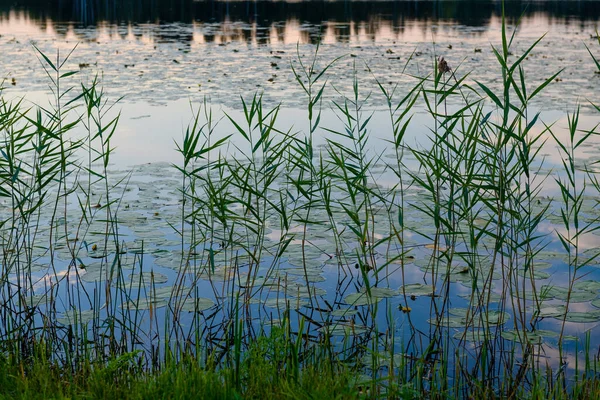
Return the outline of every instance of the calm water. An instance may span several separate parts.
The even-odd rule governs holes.
[[[47,97],[47,81],[30,43],[50,55],[65,54],[78,44],[65,69],[80,70],[79,79],[89,82],[96,73],[101,76],[107,93],[114,99],[124,95],[120,151],[115,160],[121,162],[172,161],[171,137],[178,137],[191,116],[187,101],[198,102],[207,97],[214,108],[239,109],[239,97],[259,92],[269,104],[281,104],[289,126],[302,127],[304,113],[293,111],[305,108],[305,100],[289,66],[297,61],[297,51],[304,59],[314,53],[316,41],[322,40],[318,68],[341,56],[327,74],[331,84],[326,92],[326,99],[336,98],[335,90],[350,93],[354,67],[363,91],[374,91],[369,106],[377,110],[384,104],[374,84],[374,78],[406,89],[415,82],[402,71],[420,76],[431,71],[433,58],[443,55],[458,74],[471,73],[468,83],[477,78],[494,88],[499,78],[499,68],[489,45],[499,45],[501,5],[494,1],[310,1],[306,2],[134,1],[10,1],[0,5],[0,69],[8,94],[41,102]],[[507,3],[508,22],[512,25],[523,15],[516,37],[515,57],[542,35],[547,35],[528,59],[527,78],[533,84],[563,67],[562,81],[549,86],[536,107],[563,112],[594,96],[600,88],[600,80],[583,44],[594,47],[600,12],[600,3],[592,1],[559,1],[537,2],[514,1]],[[138,146],[142,137],[153,139],[143,143],[143,159]],[[336,118],[325,114],[325,120],[335,125]]]
[[[30,102],[48,102],[47,80],[32,48],[32,42],[51,57],[59,50],[62,55],[78,46],[64,67],[81,72],[72,81],[75,86],[79,78],[88,82],[98,73],[110,98],[124,96],[119,108],[123,113],[115,143],[118,148],[114,158],[118,168],[148,162],[176,162],[173,139],[179,139],[198,103],[207,98],[219,117],[225,112],[240,119],[240,98],[263,92],[266,105],[282,104],[279,130],[307,130],[305,102],[289,64],[298,66],[298,59],[307,60],[321,41],[317,70],[340,58],[329,70],[322,126],[339,129],[340,124],[328,102],[339,97],[338,93],[351,93],[354,71],[364,93],[373,92],[368,109],[376,114],[371,123],[373,150],[382,153],[389,138],[388,120],[383,110],[385,105],[377,92],[375,78],[387,85],[399,85],[399,91],[405,90],[416,82],[410,75],[425,75],[432,70],[433,60],[443,55],[457,73],[471,73],[466,83],[473,84],[478,79],[493,88],[499,84],[500,69],[490,47],[500,45],[501,6],[497,1],[10,1],[0,3],[0,71],[5,80],[5,93],[12,97],[24,96]],[[560,80],[549,85],[543,97],[534,104],[534,110],[543,110],[542,117],[549,123],[558,120],[556,127],[566,127],[565,111],[574,109],[581,102],[585,114],[589,112],[585,99],[598,100],[600,78],[588,54],[584,43],[600,54],[596,35],[600,24],[600,1],[509,1],[505,10],[511,29],[522,16],[515,40],[514,57],[517,57],[542,35],[547,35],[526,61],[527,80],[533,85],[564,67]],[[126,201],[142,203],[143,206],[162,207],[153,196],[153,189],[168,203],[161,211],[175,222],[178,217],[175,198],[178,178],[163,172],[168,164],[136,169]],[[159,223],[144,215],[147,225],[141,224],[137,217],[126,217],[139,230],[125,230],[128,240],[149,234],[150,249],[158,251],[166,246],[171,253],[178,247],[166,216]],[[431,122],[424,113],[417,112],[407,142],[421,142]],[[178,266],[176,256],[164,261],[158,256],[147,261],[171,281]],[[327,282],[317,284],[332,290],[338,267],[317,257],[320,270]],[[568,333],[581,336],[590,324],[568,324]],[[582,239],[582,247],[593,249],[598,246],[598,236],[591,235]],[[415,268],[405,276],[407,283],[422,280],[423,272]],[[355,293],[354,277],[344,284],[343,295]],[[232,126],[224,120],[220,122],[217,134],[225,134],[232,131]],[[398,288],[403,282],[398,274],[389,276],[390,287]],[[427,311],[429,299],[420,298],[414,309]],[[589,129],[597,123],[597,117],[588,116],[583,123]],[[548,159],[559,164],[558,154],[549,147]],[[547,319],[542,327],[556,329],[556,320]],[[544,223],[540,229],[550,235],[555,227]],[[565,275],[557,268],[554,276],[559,281]],[[579,303],[575,306],[584,311],[593,307]],[[588,150],[590,156],[597,156],[598,146]],[[399,305],[399,299],[389,300],[394,309]],[[96,281],[88,269],[88,284]],[[157,225],[161,229],[160,240],[155,237]],[[551,268],[561,263],[553,259]]]
[[[484,27],[501,14],[501,2],[488,0],[434,1],[429,0],[371,1],[219,1],[185,0],[173,1],[157,0],[113,1],[109,0],[57,1],[30,1],[16,0],[0,3],[0,11],[5,14],[12,12],[25,12],[31,19],[48,24],[52,22],[66,22],[78,26],[96,25],[100,22],[121,23],[155,23],[159,24],[182,23],[221,23],[238,22],[252,24],[256,35],[265,37],[259,32],[272,29],[273,25],[281,27],[300,20],[304,25],[320,26],[325,30],[333,23],[369,24],[373,38],[389,27],[400,29],[415,21]],[[507,0],[504,14],[512,21],[523,16],[527,19],[537,15],[555,24],[579,24],[589,21],[596,22],[600,16],[600,9],[596,1],[584,0],[548,1],[521,1]],[[340,27],[335,33],[338,40],[343,40],[353,29]]]

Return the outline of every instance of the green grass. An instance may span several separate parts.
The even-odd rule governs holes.
[[[262,398],[300,399],[321,398],[341,399],[350,398],[365,398],[373,388],[371,382],[350,368],[338,363],[332,364],[327,361],[308,363],[297,376],[289,373],[289,355],[281,351],[285,348],[283,335],[274,335],[259,338],[244,356],[238,371],[232,368],[218,368],[199,364],[198,359],[190,358],[165,364],[156,372],[144,372],[138,363],[141,359],[135,354],[126,354],[102,364],[87,363],[76,370],[69,370],[50,362],[44,362],[43,355],[36,355],[32,364],[15,363],[4,358],[0,360],[0,395],[4,398],[110,398],[137,399],[159,398],[178,399],[194,398],[211,399]],[[407,388],[397,391],[399,393],[411,393]]]
[[[229,368],[218,369],[199,365],[196,359],[185,359],[179,362],[163,365],[160,371],[152,372],[142,371],[135,359],[124,361],[124,356],[104,364],[89,364],[77,370],[69,370],[37,358],[33,364],[25,366],[2,359],[0,363],[0,398],[15,399],[57,399],[80,398],[109,399],[254,399],[268,398],[283,399],[356,399],[391,398],[403,399],[424,398],[457,398],[437,388],[426,395],[417,390],[414,383],[401,383],[384,379],[375,382],[349,367],[327,363],[306,365],[296,378],[286,373],[284,364],[278,365],[263,357],[261,345],[252,347],[239,372],[241,380],[237,382],[235,376],[239,373]],[[600,385],[595,377],[577,381],[566,390],[558,384],[554,387],[548,387],[544,379],[532,382],[531,389],[519,388],[513,393],[513,398],[542,399],[548,398],[567,399],[585,399],[596,398],[600,393]],[[507,398],[494,390],[481,386],[481,382],[472,381],[471,398]],[[273,341],[270,337],[262,342]]]

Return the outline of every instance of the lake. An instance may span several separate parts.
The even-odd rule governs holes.
[[[317,41],[322,41],[320,66],[343,56],[329,72],[328,78],[339,91],[348,91],[352,80],[352,65],[357,64],[359,84],[367,90],[373,90],[373,78],[407,87],[412,81],[406,74],[424,74],[431,70],[433,57],[444,56],[458,72],[470,73],[469,81],[486,79],[493,86],[500,72],[490,46],[500,44],[500,3],[483,1],[435,2],[422,1],[378,2],[188,2],[173,4],[134,2],[61,2],[59,6],[47,7],[47,3],[25,2],[3,6],[0,22],[0,42],[5,56],[0,61],[7,82],[15,78],[15,85],[6,85],[5,93],[17,96],[27,93],[33,101],[41,101],[47,94],[47,82],[31,44],[32,40],[43,51],[53,55],[58,48],[65,54],[78,44],[65,69],[81,70],[79,77],[88,81],[100,73],[106,93],[113,99],[124,96],[119,149],[115,159],[124,162],[174,161],[171,138],[179,136],[191,117],[187,102],[201,102],[206,96],[215,109],[234,110],[239,107],[239,97],[261,92],[268,104],[281,104],[289,126],[298,125],[302,117],[295,112],[304,102],[289,66],[298,51],[305,58],[311,54]],[[513,25],[523,15],[515,41],[515,52],[522,51],[542,35],[547,35],[528,59],[528,79],[535,81],[563,67],[562,81],[549,86],[538,108],[564,111],[594,96],[600,82],[583,44],[593,45],[600,11],[594,1],[569,1],[565,2],[507,2],[508,22]],[[370,107],[378,110],[386,103],[375,90]],[[563,49],[559,56],[553,53],[556,48]],[[412,53],[413,57],[406,70],[405,65]],[[327,92],[330,99],[336,91]]]
[[[459,385],[465,371],[487,371],[492,377],[515,373],[515,358],[535,372],[540,361],[575,377],[583,343],[595,354],[600,345],[599,219],[598,150],[600,67],[593,58],[600,59],[600,1],[507,1],[504,9],[507,46],[504,50],[501,1],[90,1],[19,1],[0,4],[0,48],[4,98],[22,102],[17,113],[5,110],[2,180],[3,295],[11,310],[30,310],[32,326],[43,326],[48,318],[59,326],[57,341],[65,340],[66,328],[97,335],[111,319],[121,324],[96,343],[100,348],[119,340],[127,350],[142,349],[152,361],[185,343],[227,353],[233,323],[247,344],[274,325],[285,324],[307,344],[330,342],[338,360],[362,366],[367,377],[390,373],[389,362],[433,373],[441,365],[452,370],[444,379]],[[495,355],[484,368],[477,361],[485,351]],[[520,63],[508,73],[501,63]],[[23,300],[15,300],[12,287],[18,287]],[[16,334],[0,327],[0,338]]]

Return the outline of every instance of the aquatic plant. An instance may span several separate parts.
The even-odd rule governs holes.
[[[599,231],[597,161],[581,159],[581,150],[592,143],[598,128],[581,129],[579,108],[568,114],[566,132],[531,111],[531,101],[560,75],[560,69],[534,87],[527,82],[526,59],[541,39],[512,57],[513,40],[503,20],[500,46],[493,46],[502,86],[496,93],[487,82],[472,81],[459,63],[434,55],[429,75],[414,77],[413,87],[402,93],[372,72],[374,87],[386,99],[389,149],[375,153],[370,146],[374,113],[368,110],[372,89],[359,86],[357,61],[353,63],[352,91],[345,92],[326,79],[339,60],[324,63],[317,47],[308,64],[299,52],[289,68],[306,96],[307,126],[280,130],[279,107],[267,108],[260,93],[240,98],[241,117],[215,115],[208,101],[191,106],[192,120],[176,146],[182,160],[174,165],[144,165],[129,171],[115,170],[110,163],[120,115],[97,79],[63,89],[76,73],[63,71],[67,58],[54,60],[37,50],[54,92],[51,106],[27,108],[0,95],[0,175],[2,268],[0,278],[0,367],[0,395],[28,395],[43,386],[54,395],[72,396],[95,391],[123,396],[122,387],[134,388],[127,396],[159,395],[164,381],[181,394],[230,397],[291,396],[394,397],[564,397],[597,394],[597,356],[592,353],[593,338],[572,325],[600,321],[597,281],[590,279],[599,251],[583,246],[583,239]],[[415,146],[405,142],[419,109],[428,113],[429,136]],[[330,105],[341,123],[333,127],[321,120],[325,90],[335,93]],[[545,160],[544,149],[558,147],[560,164]],[[200,389],[187,391],[178,374]],[[316,136],[325,136],[324,144],[316,145]],[[218,124],[229,124],[225,135]]]

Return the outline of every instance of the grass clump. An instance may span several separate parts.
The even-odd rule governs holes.
[[[234,368],[203,365],[195,358],[188,358],[163,364],[160,369],[153,372],[145,371],[140,367],[140,354],[126,354],[102,364],[87,364],[74,371],[44,359],[38,354],[25,364],[4,358],[0,359],[0,398],[42,399],[53,398],[102,398],[147,399],[151,398],[202,399],[272,398],[287,399],[334,398],[365,398],[370,386],[369,382],[357,380],[357,372],[340,364],[322,363],[310,363],[297,374],[289,374],[286,370],[286,360],[290,355],[284,353],[285,344],[282,335],[263,336],[247,351],[238,370]]]

